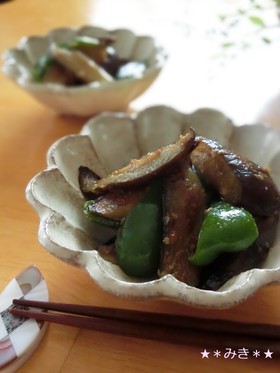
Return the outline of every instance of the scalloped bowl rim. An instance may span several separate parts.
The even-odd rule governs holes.
[[[41,103],[58,112],[64,114],[75,114],[88,116],[106,110],[121,110],[131,102],[141,95],[147,90],[157,77],[166,63],[168,56],[166,49],[160,43],[157,38],[146,34],[140,35],[127,28],[122,28],[108,29],[91,25],[84,25],[79,27],[57,27],[43,35],[35,35],[25,36],[21,38],[16,47],[5,50],[2,56],[3,61],[2,68],[3,73],[15,82],[17,85],[30,94]],[[31,66],[22,70],[20,60],[14,53],[16,51],[22,51],[29,42],[36,38],[49,39],[56,33],[63,32],[73,32],[78,35],[85,28],[90,28],[99,32],[114,34],[121,32],[133,35],[137,41],[143,38],[147,38],[151,40],[153,44],[153,51],[155,59],[144,71],[140,76],[135,77],[123,80],[115,80],[112,82],[94,82],[75,87],[67,87],[61,84],[49,83],[36,83],[31,81],[26,75],[26,71],[30,72]],[[83,96],[82,104],[86,106],[85,113],[80,113],[78,109],[72,110],[70,104],[65,108],[65,102],[58,105],[64,105],[62,109],[57,108],[54,99],[56,95],[66,100],[69,98]],[[91,103],[101,95],[104,95],[109,92],[115,95],[113,100],[118,100],[117,94],[122,95],[123,104],[119,102],[115,108],[114,102],[108,102],[107,107],[103,105],[100,110]],[[86,103],[84,99],[88,94],[91,99]],[[43,97],[37,97],[36,94],[40,95],[43,94]],[[118,91],[120,89],[126,92]],[[133,48],[130,52],[132,54]]]
[[[133,34],[137,38],[141,38],[145,37],[150,38],[154,40],[155,49],[157,50],[157,55],[161,57],[156,63],[147,69],[145,69],[141,77],[133,77],[123,81],[141,80],[145,76],[155,72],[153,70],[158,70],[162,68],[166,62],[167,56],[167,52],[165,48],[161,45],[157,39],[149,35],[143,34],[139,35],[135,33],[131,30],[127,28],[121,28],[109,29],[101,28],[105,31],[113,34],[122,31],[128,32]],[[15,50],[22,50],[23,46],[30,40],[37,37],[44,38],[48,38],[51,33],[62,30],[68,31],[68,30],[77,32],[85,27],[90,27],[93,29],[102,29],[98,27],[87,25],[75,28],[73,27],[56,28],[50,31],[43,35],[35,35],[25,36],[20,39],[16,47],[6,49],[2,56],[4,60],[3,67],[5,73],[7,66],[5,64],[10,57],[10,53]],[[22,84],[29,85],[37,87],[53,87],[56,89],[58,88],[70,90],[79,90],[86,87],[91,87],[92,89],[95,84],[97,88],[104,85],[112,85],[112,82],[104,82],[100,83],[98,82],[86,84],[82,86],[72,87],[66,87],[60,84],[46,83],[35,83],[30,81],[26,81],[19,77],[19,83]]]
[[[48,231],[48,224],[53,217],[62,216],[37,199],[34,186],[38,177],[45,173],[52,172],[56,170],[60,172],[56,165],[49,164],[47,168],[33,177],[27,186],[26,191],[26,197],[28,201],[35,209],[39,215],[40,221],[38,235],[39,241],[44,248],[54,255],[66,262],[72,265],[76,265],[86,270],[94,281],[97,284],[104,290],[114,295],[134,299],[167,299],[190,305],[195,307],[219,309],[230,308],[244,301],[250,296],[254,294],[257,290],[265,285],[280,282],[280,266],[276,268],[255,268],[245,272],[229,280],[226,284],[230,284],[234,280],[238,282],[232,287],[222,288],[217,291],[204,290],[192,287],[177,280],[171,275],[167,275],[161,278],[155,280],[143,282],[128,282],[122,279],[117,279],[110,273],[106,270],[106,262],[99,255],[96,250],[91,251],[85,250],[76,251],[60,245],[53,241],[51,236]],[[141,112],[135,114],[113,113],[104,113],[87,121],[79,134],[66,136],[56,141],[48,150],[48,159],[50,160],[52,153],[60,143],[62,141],[72,136],[76,138],[84,137],[84,131],[97,120],[103,116],[126,118],[136,119]],[[249,125],[252,128],[257,127],[267,130],[269,134],[280,136],[278,132],[262,124]],[[241,126],[236,126],[229,120],[227,124],[232,131],[236,130],[237,128],[248,127],[248,125]],[[156,108],[156,110],[174,110],[174,109],[164,106],[156,106],[148,108],[142,111]],[[278,223],[278,242],[279,240],[280,227]],[[68,258],[67,256],[71,250],[73,256]],[[277,156],[280,160],[280,153],[278,150]],[[215,112],[215,110],[205,108],[208,110]],[[184,114],[175,110],[180,115]],[[196,111],[188,115],[196,114]],[[115,267],[119,270],[118,266]]]

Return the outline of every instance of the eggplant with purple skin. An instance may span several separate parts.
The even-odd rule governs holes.
[[[78,172],[78,180],[80,189],[86,200],[93,199],[97,196],[92,193],[91,192],[92,187],[99,179],[100,181],[100,176],[98,175],[93,171],[89,168],[84,166],[80,166]]]
[[[89,217],[102,216],[107,218],[120,220],[125,217],[138,202],[144,193],[150,181],[159,176],[173,170],[180,169],[184,163],[185,159],[189,160],[189,153],[194,143],[194,131],[190,129],[185,136],[181,136],[177,142],[152,152],[137,160],[132,160],[129,165],[119,170],[112,173],[106,177],[101,179],[94,173],[86,167],[79,167],[79,182],[80,188],[85,197],[91,200],[86,205],[86,212]]]
[[[114,190],[102,195],[96,197],[95,199],[88,201],[87,207],[90,214],[102,216],[113,219],[120,220],[125,217],[138,202],[146,190],[145,186],[141,188],[136,188],[130,189],[124,192],[120,190]]]
[[[201,176],[204,182],[217,191],[224,200],[237,206],[241,206],[253,214],[261,216],[271,216],[280,209],[280,195],[275,184],[267,171],[249,160],[226,149],[216,142],[208,139],[199,138],[198,144],[192,152],[191,157],[192,164]]]
[[[137,160],[132,160],[129,165],[101,179],[89,173],[84,168],[80,170],[80,185],[85,197],[92,197],[91,213],[96,216],[103,216],[107,219],[116,218],[121,220],[126,218],[133,207],[137,205],[144,192],[156,178],[160,177],[163,181],[163,197],[164,209],[162,245],[160,264],[158,271],[160,277],[170,274],[180,281],[187,283],[188,285],[210,290],[217,290],[230,278],[249,269],[259,267],[266,257],[273,242],[280,209],[280,200],[277,188],[266,170],[247,160],[225,149],[214,141],[195,137],[194,131],[190,129],[185,136],[181,136],[177,142],[150,153]],[[244,251],[220,254],[214,262],[203,267],[194,265],[190,260],[195,251],[205,212],[209,203],[209,190],[214,191],[214,201],[225,201],[230,204],[247,209],[256,221],[260,234],[254,243]],[[100,253],[104,252],[106,257],[115,259],[115,245],[111,243],[103,247]],[[140,216],[141,220],[145,221],[145,216]]]
[[[189,157],[189,154],[194,145],[195,137],[195,132],[191,128],[184,136],[180,136],[179,140],[175,143],[161,148],[149,153],[138,159],[133,159],[127,166],[115,171],[106,177],[99,180],[93,184],[90,192],[94,194],[103,194],[109,190],[120,189],[126,190],[135,186],[147,185],[153,178],[167,174],[176,171],[176,168],[180,168],[182,163]]]
[[[34,81],[43,83],[50,82],[67,85],[67,86],[76,85],[80,85],[94,81],[113,81],[119,68],[128,62],[119,57],[112,45],[115,39],[110,37],[100,38],[96,38],[80,35],[70,40],[57,44],[53,43],[50,47],[48,53],[40,57],[33,67],[32,72],[32,77]]]
[[[163,244],[159,274],[160,278],[167,274],[171,274],[178,280],[186,283],[191,286],[198,286],[200,279],[200,275],[201,269],[190,262],[189,257],[194,253],[201,224],[203,219],[207,201],[206,194],[195,172],[186,166],[187,171],[183,174],[174,174],[167,178],[164,183],[164,231]]]

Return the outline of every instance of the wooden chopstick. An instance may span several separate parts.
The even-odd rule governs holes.
[[[82,328],[92,329],[97,331],[123,335],[132,337],[143,338],[174,343],[195,345],[205,348],[240,348],[245,347],[256,350],[265,351],[269,348],[274,354],[274,356],[280,356],[280,325],[258,324],[245,323],[214,319],[198,318],[179,315],[174,315],[100,307],[80,305],[46,302],[30,301],[22,299],[16,299],[12,302],[15,306],[30,307],[33,309],[11,308],[10,312],[15,315]],[[39,312],[36,308],[40,308]]]
[[[216,319],[211,319],[211,323],[207,318],[200,318],[178,315],[173,315],[122,309],[109,308],[92,306],[47,302],[33,301],[21,299],[14,299],[12,304],[28,307],[38,308],[50,311],[55,311],[85,316],[99,317],[120,320],[127,320],[140,323],[150,323],[169,326],[189,328],[197,330],[231,333],[256,337],[265,337],[280,340],[280,326],[265,324],[252,324]],[[13,309],[12,312],[15,313],[21,310]]]

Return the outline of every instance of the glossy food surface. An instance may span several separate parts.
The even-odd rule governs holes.
[[[0,53],[16,45],[23,35],[43,35],[51,29],[63,26],[78,27],[85,24],[97,24],[109,28],[126,27],[140,33],[153,34],[166,41],[170,52],[168,64],[150,89],[132,104],[131,110],[139,110],[155,104],[166,104],[184,112],[190,112],[204,106],[217,108],[239,124],[249,124],[235,133],[233,140],[235,148],[239,150],[250,131],[250,123],[263,123],[280,130],[279,99],[279,71],[280,59],[278,43],[267,45],[256,50],[248,50],[238,59],[231,60],[225,68],[218,65],[214,71],[209,68],[213,66],[206,55],[210,45],[207,40],[204,47],[198,48],[202,40],[201,35],[196,36],[188,26],[193,23],[196,30],[208,27],[214,18],[213,12],[221,13],[221,6],[243,6],[244,1],[230,2],[221,0],[208,2],[192,1],[124,0],[71,0],[66,1],[28,0],[11,0],[0,4]],[[56,116],[49,110],[35,101],[0,73],[1,88],[0,93],[0,163],[1,167],[0,198],[0,264],[0,286],[2,291],[14,276],[32,263],[36,264],[46,279],[51,300],[58,302],[85,304],[203,317],[209,320],[216,318],[248,322],[280,324],[280,310],[279,285],[263,287],[245,302],[227,310],[200,309],[169,301],[151,300],[147,301],[129,300],[109,294],[96,285],[87,273],[56,258],[43,249],[37,238],[38,216],[26,201],[24,191],[29,180],[46,167],[46,152],[55,141],[66,135],[78,134],[84,124],[84,119]],[[17,372],[67,373],[86,372],[95,370],[106,373],[141,372],[150,373],[167,371],[181,373],[187,369],[196,373],[279,372],[279,360],[274,357],[265,359],[263,352],[259,358],[253,357],[250,349],[248,360],[234,359],[215,358],[211,349],[208,359],[202,357],[205,346],[185,346],[145,340],[50,324],[47,333],[36,351]],[[264,152],[261,146],[267,130],[259,126],[258,138],[247,147],[246,153],[250,159],[256,143],[258,148],[258,164],[268,153],[272,154],[279,141],[277,136],[271,135],[269,150]],[[183,93],[178,88],[178,81],[184,86]],[[220,134],[220,126],[215,126],[215,134]],[[213,122],[209,116],[209,128],[213,128]],[[280,169],[280,163],[274,161],[274,167]],[[63,156],[56,161],[63,164]],[[213,73],[207,80],[209,70]],[[108,140],[113,148],[115,142]],[[129,124],[124,132],[129,133]],[[163,121],[168,131],[169,125]],[[151,139],[144,137],[147,143]],[[75,164],[75,155],[71,161]]]
[[[40,215],[39,241],[49,252],[66,262],[74,264],[86,269],[94,281],[105,290],[121,296],[146,299],[155,298],[166,298],[202,307],[213,308],[227,308],[245,300],[263,285],[279,280],[280,272],[280,258],[278,249],[279,225],[276,225],[276,238],[267,258],[262,264],[261,269],[255,268],[233,277],[222,286],[215,292],[193,288],[169,274],[151,281],[139,281],[121,271],[119,266],[105,260],[93,249],[110,240],[116,234],[111,228],[92,223],[83,213],[84,199],[77,176],[81,165],[88,167],[96,174],[103,169],[108,176],[96,181],[93,185],[92,192],[97,194],[119,187],[126,188],[130,185],[134,186],[137,180],[149,180],[149,174],[144,173],[147,164],[152,174],[159,175],[166,169],[158,162],[162,158],[172,164],[182,154],[189,154],[193,141],[192,128],[200,136],[207,136],[229,148],[234,152],[236,148],[232,139],[247,126],[236,127],[223,113],[209,109],[199,109],[193,113],[185,114],[165,106],[153,106],[133,115],[123,114],[105,113],[89,120],[84,126],[79,134],[65,137],[55,142],[48,151],[48,168],[34,176],[27,186],[26,193],[27,199]],[[274,188],[279,188],[278,184],[279,170],[276,165],[280,156],[279,145],[271,148],[272,141],[280,135],[267,127],[251,125],[247,140],[256,142],[256,150],[250,154],[251,161],[258,161],[258,149],[264,146],[271,151],[260,161],[270,168],[271,175],[275,182]],[[237,151],[240,156],[248,156],[246,143]],[[259,139],[259,134],[265,127],[266,141]],[[210,117],[214,118],[213,136],[209,124]],[[197,285],[197,275],[194,270],[192,284]],[[217,127],[221,128],[218,134],[214,131]],[[62,234],[66,228],[70,235]]]

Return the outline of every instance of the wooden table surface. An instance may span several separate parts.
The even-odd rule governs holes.
[[[78,26],[91,23],[109,28],[128,27],[139,33],[152,33],[166,43],[170,53],[167,65],[154,85],[141,97],[132,104],[132,108],[137,110],[153,104],[166,104],[185,112],[204,106],[217,108],[239,123],[265,122],[280,130],[280,119],[279,50],[273,45],[244,53],[236,59],[228,62],[222,68],[209,59],[208,49],[200,46],[209,46],[200,33],[191,34],[189,23],[196,25],[205,24],[205,14],[214,19],[213,6],[227,1],[213,1],[211,8],[201,13],[202,1],[188,1],[176,0],[163,2],[155,0],[148,1],[134,0],[77,0],[59,1],[15,0],[0,5],[0,54],[8,47],[15,46],[23,35],[42,34],[53,28],[63,26]],[[39,267],[47,282],[52,300],[57,301],[163,312],[246,321],[274,323],[280,325],[280,285],[263,288],[244,303],[228,310],[200,310],[166,301],[129,301],[109,295],[96,286],[86,273],[60,261],[45,251],[37,241],[38,217],[25,198],[25,189],[29,180],[46,166],[46,153],[50,145],[62,136],[79,132],[86,119],[59,116],[36,102],[1,73],[0,78],[0,252],[0,290],[18,273],[32,263]],[[200,348],[124,337],[52,324],[37,350],[27,362],[18,370],[22,373],[39,372],[80,372],[198,372],[279,372],[279,360],[251,357],[246,360],[218,358],[202,359],[203,341]]]

